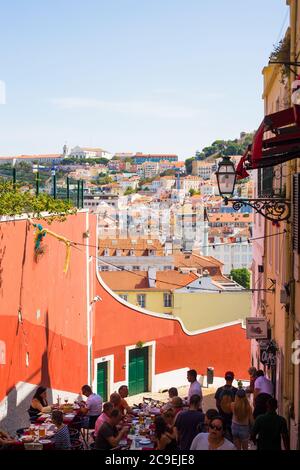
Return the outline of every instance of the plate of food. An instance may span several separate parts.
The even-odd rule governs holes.
[[[34,441],[34,436],[30,435],[24,435],[20,437],[20,440],[23,442],[29,443]]]
[[[151,443],[151,440],[148,438],[143,438],[139,440],[139,443],[142,445],[147,445]]]
[[[44,444],[48,444],[52,442],[50,439],[41,439],[40,438],[39,443]]]

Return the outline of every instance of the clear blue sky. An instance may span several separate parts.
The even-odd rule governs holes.
[[[0,79],[6,83],[6,105],[0,105],[0,155],[24,153],[59,153],[65,141],[70,146],[99,146],[112,152],[131,151],[178,153],[181,158],[186,158],[218,138],[236,138],[242,130],[250,131],[257,127],[262,117],[262,68],[267,62],[274,43],[283,35],[288,23],[288,8],[284,0],[100,0],[0,0]]]

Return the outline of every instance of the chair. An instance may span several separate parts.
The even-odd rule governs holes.
[[[73,428],[69,428],[69,430],[70,438],[71,442],[79,439],[80,435],[80,431],[77,429]]]
[[[33,424],[35,423],[38,417],[38,413],[39,413],[38,411],[34,413],[34,412],[29,409],[27,410],[29,417],[30,423]]]
[[[84,448],[83,443],[78,439],[71,442],[71,449],[74,450],[83,450]]]
[[[21,437],[25,432],[27,428],[20,428],[16,430],[16,433],[18,437]]]

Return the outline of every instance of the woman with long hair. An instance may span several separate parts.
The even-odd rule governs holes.
[[[238,450],[248,450],[248,445],[250,434],[251,427],[254,421],[251,407],[246,394],[245,390],[239,389],[236,394],[235,400],[231,405],[233,415],[232,422],[232,431],[233,439],[234,443]]]
[[[175,437],[167,424],[165,419],[161,416],[157,416],[154,423],[155,425],[156,450],[162,450],[170,452],[177,450],[177,445]]]
[[[47,394],[47,390],[44,386],[39,386],[36,391],[31,401],[31,403],[30,407],[28,411],[30,417],[30,421],[33,422],[38,418],[39,413],[47,413],[51,412],[52,408],[52,407],[48,405]]]

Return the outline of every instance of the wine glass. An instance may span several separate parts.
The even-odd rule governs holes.
[[[67,406],[68,403],[68,398],[65,398],[64,401]]]

